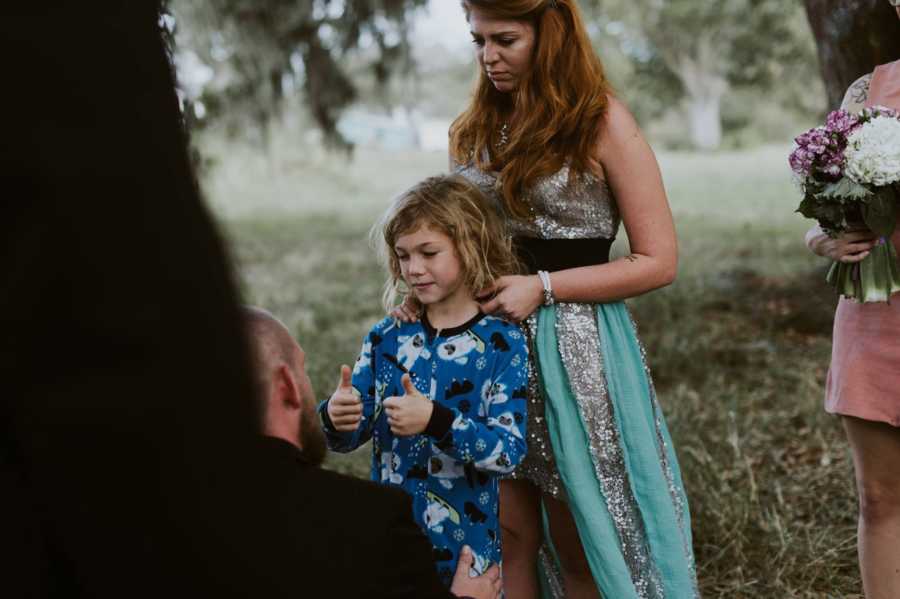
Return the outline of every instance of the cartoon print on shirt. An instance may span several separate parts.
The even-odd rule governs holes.
[[[430,476],[439,479],[457,479],[464,475],[464,471],[463,464],[454,458],[445,454],[435,447],[433,447],[431,456],[429,460],[428,472]]]
[[[426,347],[424,333],[417,333],[410,336],[399,336],[397,340],[399,345],[396,357],[398,364],[407,370],[411,369],[416,361],[420,358],[428,361],[431,357],[431,351]]]
[[[521,438],[522,434],[520,429],[517,425],[518,420],[513,412],[504,412],[496,416],[492,416],[487,418],[488,425],[493,426],[500,427],[519,438]]]
[[[384,482],[389,481],[390,483],[399,485],[403,483],[404,477],[400,471],[403,461],[399,454],[394,450],[389,452],[383,452],[381,458],[381,480]]]
[[[494,447],[490,454],[483,459],[475,461],[475,467],[483,469],[488,468],[502,472],[512,472],[514,466],[511,461],[506,451],[503,443],[498,442]]]
[[[467,380],[460,381],[454,380],[446,391],[444,397],[448,400],[458,396],[468,394],[474,390],[474,386],[471,380]]]
[[[502,352],[506,352],[510,350],[510,347],[503,335],[501,332],[496,332],[491,335],[490,340],[495,350]]]
[[[444,499],[430,491],[426,493],[427,505],[423,519],[429,530],[432,530],[438,533],[442,533],[444,529],[443,522],[448,519],[453,523],[458,525],[460,521],[459,513]]]
[[[466,365],[469,359],[468,356],[473,350],[479,354],[484,354],[486,346],[483,340],[474,333],[470,331],[465,331],[465,333],[445,341],[438,346],[437,351],[438,356],[444,360],[453,361],[461,365]]]
[[[495,411],[498,404],[505,403],[510,399],[506,392],[507,387],[504,383],[488,379],[484,381],[481,390],[481,404],[479,407],[479,417],[485,417],[493,411]]]

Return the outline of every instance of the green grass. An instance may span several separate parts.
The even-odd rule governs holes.
[[[849,455],[838,421],[823,412],[821,405],[835,299],[824,283],[824,265],[805,250],[801,237],[808,224],[792,211],[799,201],[786,166],[787,147],[770,147],[746,152],[714,154],[662,154],[660,158],[680,237],[680,275],[673,286],[630,301],[678,451],[691,504],[696,554],[703,597],[757,597],[788,598],[861,597],[855,551],[855,501]],[[360,149],[354,162],[314,153],[304,156],[279,155],[276,166],[267,165],[249,150],[235,149],[219,155],[219,168],[211,171],[205,188],[233,243],[247,300],[272,310],[288,324],[309,354],[309,372],[321,398],[328,396],[337,381],[339,364],[352,361],[364,333],[383,314],[380,306],[381,272],[366,241],[367,228],[392,195],[422,177],[446,168],[444,156],[429,154],[384,154]],[[367,477],[368,447],[351,455],[329,457],[327,467]]]

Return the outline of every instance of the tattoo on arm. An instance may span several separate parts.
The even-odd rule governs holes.
[[[630,262],[635,262],[638,260],[638,256],[634,254],[629,254],[625,256],[625,259],[629,261]]]
[[[859,78],[848,89],[843,104],[846,107],[850,107],[846,105],[864,105],[868,98],[870,85],[872,76],[869,74]]]

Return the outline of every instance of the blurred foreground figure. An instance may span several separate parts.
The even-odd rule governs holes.
[[[0,67],[5,82],[0,107],[4,122],[0,152],[0,427],[0,523],[3,564],[0,568],[0,597],[297,597],[297,581],[289,574],[303,558],[266,503],[270,483],[258,471],[256,420],[250,364],[237,298],[223,246],[199,198],[186,151],[170,67],[159,35],[157,3],[146,0],[102,0],[90,3],[20,3],[0,9]]]
[[[268,313],[256,308],[246,308],[246,315],[257,358],[256,368],[261,409],[264,452],[268,459],[264,466],[279,481],[268,507],[282,514],[282,527],[298,531],[305,546],[315,548],[294,570],[300,581],[298,589],[300,596],[311,588],[322,589],[322,596],[375,599],[448,599],[458,596],[494,599],[500,590],[499,571],[496,567],[476,579],[468,576],[473,559],[471,551],[461,559],[449,593],[438,578],[429,541],[412,518],[411,498],[402,491],[320,469],[326,448],[310,380],[305,371],[305,354],[284,326]]]

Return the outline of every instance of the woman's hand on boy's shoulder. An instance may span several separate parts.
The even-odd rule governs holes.
[[[477,298],[481,305],[481,309],[484,313],[498,316],[517,323],[523,321],[543,303],[544,295],[543,286],[540,279],[537,275],[509,275],[497,279],[494,284],[480,292]]]
[[[410,294],[405,297],[403,302],[392,309],[389,314],[392,318],[405,323],[411,323],[419,321],[419,314],[421,310],[421,304]]]

